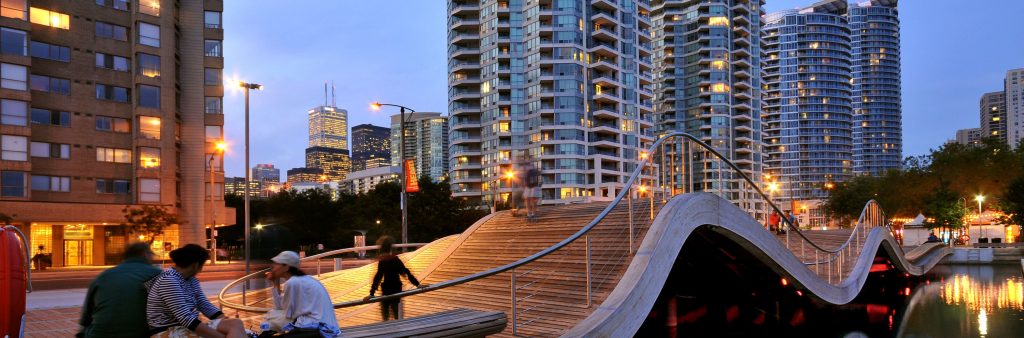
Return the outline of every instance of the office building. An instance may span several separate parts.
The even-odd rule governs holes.
[[[304,182],[323,182],[327,181],[327,177],[324,174],[323,170],[319,168],[300,167],[286,170],[288,186],[294,186],[294,184]]]
[[[512,189],[499,183],[502,175],[511,170],[516,159],[527,158],[543,171],[542,202],[564,202],[592,197],[614,197],[638,162],[639,149],[650,143],[654,137],[651,8],[649,1],[561,1],[449,0],[448,46],[451,183],[454,196],[468,199],[470,204],[489,205],[494,195],[506,198]]]
[[[405,148],[405,158],[414,160],[417,177],[426,176],[437,182],[447,177],[449,166],[449,130],[448,119],[439,113],[411,113],[406,115],[405,127],[406,131]],[[401,156],[399,152],[401,148],[400,115],[393,115],[391,119],[391,150],[392,166],[399,167]]]
[[[853,61],[853,105],[854,173],[860,175],[879,175],[888,170],[902,168],[902,132],[900,26],[897,4],[897,0],[869,0],[850,5],[848,14],[851,34]]]
[[[845,0],[819,1],[808,7],[769,14],[765,16],[764,48],[766,55],[764,73],[765,91],[764,111],[765,121],[766,177],[780,191],[772,192],[775,201],[784,209],[801,213],[797,206],[802,201],[826,199],[835,182],[847,181],[853,175],[853,143],[852,64],[851,33],[847,15],[848,6]],[[803,223],[811,226],[825,224],[824,216]]]
[[[351,170],[351,162],[348,150],[325,147],[310,147],[305,149],[306,168],[318,168],[322,170],[324,177],[327,181],[339,182],[344,180],[346,176]]]
[[[151,240],[157,257],[167,258],[167,251],[189,243],[205,245],[207,227],[234,224],[235,210],[223,207],[223,160],[215,145],[223,140],[223,0],[83,1],[3,1],[0,16],[2,31],[0,100],[2,151],[0,159],[0,211],[13,217],[13,223],[29,235],[31,254],[51,254],[53,266],[110,265],[120,262],[125,244],[139,239],[118,225],[124,221],[123,208],[161,205],[184,221]]]
[[[1024,138],[1024,68],[1008,70],[1004,81],[1005,103],[1007,114],[1006,122],[1007,134],[1007,141],[1011,148],[1015,149],[1021,145]]]
[[[1007,143],[1007,109],[1005,92],[1002,91],[998,92],[984,93],[979,102],[979,119],[983,137],[988,137],[995,138],[1002,141],[1003,143]]]
[[[324,105],[312,108],[308,112],[309,134],[308,147],[322,147],[348,150],[348,132],[347,111],[333,106]]]
[[[225,195],[232,195],[244,197],[245,193],[245,177],[225,177]],[[261,194],[265,189],[263,181],[254,180],[249,182],[249,192],[251,199],[260,199],[268,197]]]
[[[352,172],[390,165],[390,129],[386,127],[381,127],[368,124],[362,124],[352,128],[351,132],[352,136]]]
[[[252,170],[251,176],[254,181],[265,182],[280,183],[280,169],[276,168],[273,164],[257,164]]]
[[[349,193],[356,194],[364,194],[374,189],[379,184],[387,182],[397,182],[401,174],[401,167],[385,166],[353,172],[346,178],[344,185]]]

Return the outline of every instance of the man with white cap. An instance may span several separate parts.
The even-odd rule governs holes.
[[[275,309],[283,311],[288,323],[283,328],[285,332],[293,333],[318,332],[325,338],[333,338],[341,335],[331,299],[323,285],[317,280],[300,270],[300,259],[297,253],[290,251],[283,251],[272,259],[273,264],[265,277],[273,284],[272,293]],[[285,279],[283,295],[281,289],[281,279]]]

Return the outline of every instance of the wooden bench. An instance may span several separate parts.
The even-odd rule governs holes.
[[[488,312],[466,309],[457,309],[416,317],[342,328],[342,337],[348,338],[357,337],[481,337],[502,332],[507,326],[507,315],[503,312]]]

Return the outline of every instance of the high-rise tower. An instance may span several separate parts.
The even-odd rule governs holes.
[[[900,40],[900,22],[898,14],[897,0],[870,0],[851,5],[849,9],[849,21],[852,37],[853,66],[854,158],[854,173],[859,174],[879,175],[889,169],[899,169],[902,164],[902,126]]]
[[[348,143],[348,132],[347,111],[336,107],[332,92],[329,100],[327,94],[327,87],[325,83],[325,105],[314,107],[308,111],[309,130],[309,142],[306,151],[306,168],[320,168],[325,176],[324,181],[330,181],[339,182],[344,180],[346,176],[351,170],[351,162]]]

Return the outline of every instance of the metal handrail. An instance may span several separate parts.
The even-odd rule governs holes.
[[[224,286],[218,294],[218,301],[222,306],[240,311],[257,312],[263,313],[272,309],[270,308],[257,307],[244,304],[238,304],[225,299],[227,291],[254,277],[260,277],[271,269],[265,268],[244,276],[237,279]],[[365,251],[379,250],[379,246],[376,245],[372,246],[366,246],[338,249],[306,257],[299,261],[311,261],[330,256],[354,252]],[[399,248],[417,248],[425,246],[430,243],[410,243],[408,244],[396,244],[392,247]],[[243,293],[249,291],[243,289]]]

